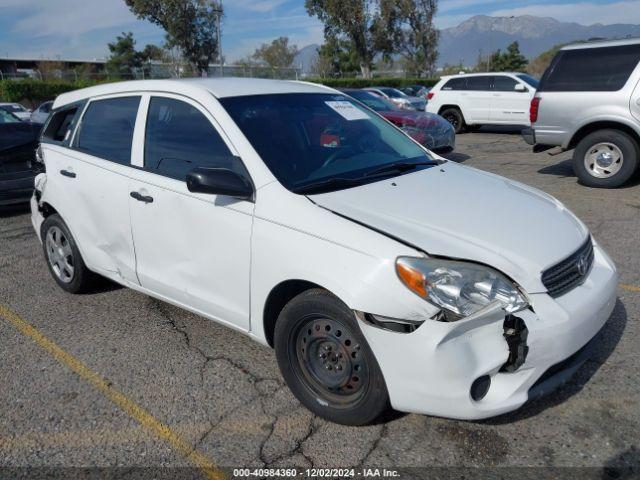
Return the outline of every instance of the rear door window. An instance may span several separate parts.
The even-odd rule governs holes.
[[[466,90],[477,91],[487,91],[491,90],[491,76],[474,76],[467,78],[467,83]]]
[[[623,87],[640,60],[640,44],[609,47],[587,48],[581,49],[560,51],[557,55],[541,80],[540,91],[617,91]]]
[[[128,96],[91,101],[84,114],[77,137],[75,148],[81,151],[100,158],[124,165],[129,165],[131,160],[131,152],[134,128],[141,96]]]
[[[145,143],[144,168],[152,172],[185,182],[188,172],[199,167],[220,167],[238,171],[238,165],[227,146],[210,121],[195,107],[183,101],[164,97],[151,97],[147,117]]]

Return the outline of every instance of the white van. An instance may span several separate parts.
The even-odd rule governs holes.
[[[282,375],[301,403],[320,416],[345,424],[370,423],[387,408],[466,419],[486,418],[512,410],[563,383],[587,358],[616,301],[617,275],[614,265],[583,224],[558,201],[530,187],[444,160],[432,153],[370,109],[338,91],[312,84],[252,79],[196,79],[129,82],[102,85],[61,95],[44,129],[40,153],[47,171],[37,177],[32,206],[32,223],[41,240],[49,270],[61,289],[74,293],[89,289],[96,274],[226,325],[274,348]]]
[[[438,83],[432,88],[428,95],[426,111],[439,114],[448,120],[456,129],[456,133],[460,133],[466,129],[473,130],[485,124],[512,125],[530,125],[529,116],[530,101],[534,97],[538,83],[536,79],[525,73],[500,73],[465,74],[442,77]]]

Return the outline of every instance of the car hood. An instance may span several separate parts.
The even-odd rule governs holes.
[[[441,165],[354,188],[311,196],[311,200],[320,206],[409,244],[430,255],[462,259],[486,264],[503,272],[522,286],[529,294],[546,291],[541,281],[541,272],[562,260],[579,248],[589,234],[585,225],[559,202],[547,194],[519,183],[450,162]]]

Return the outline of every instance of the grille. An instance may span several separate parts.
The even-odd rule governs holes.
[[[582,283],[589,272],[593,263],[594,253],[592,241],[590,236],[585,243],[574,253],[566,259],[551,267],[542,273],[542,282],[547,289],[550,296],[557,297],[566,293]]]

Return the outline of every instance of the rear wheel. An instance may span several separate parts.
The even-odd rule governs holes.
[[[444,109],[440,115],[450,123],[454,128],[456,134],[462,133],[466,127],[463,115],[459,109],[454,107]]]
[[[285,306],[278,319],[275,332],[275,346],[278,363],[284,379],[298,400],[314,413],[333,422],[349,425],[360,425],[370,423],[388,409],[389,401],[386,386],[377,362],[357,324],[353,312],[335,297],[325,290],[315,289],[303,293],[293,299]]]
[[[640,151],[640,147],[634,139],[625,133],[618,130],[607,129],[594,132],[586,136],[578,143],[573,156],[573,164],[574,170],[581,183],[590,187],[607,188],[615,188],[621,186],[629,180],[638,169]]]
[[[66,224],[58,214],[53,214],[45,219],[41,228],[41,235],[44,253],[50,273],[61,288],[70,293],[81,293],[89,290],[93,283],[94,274],[87,269],[74,240]]]

